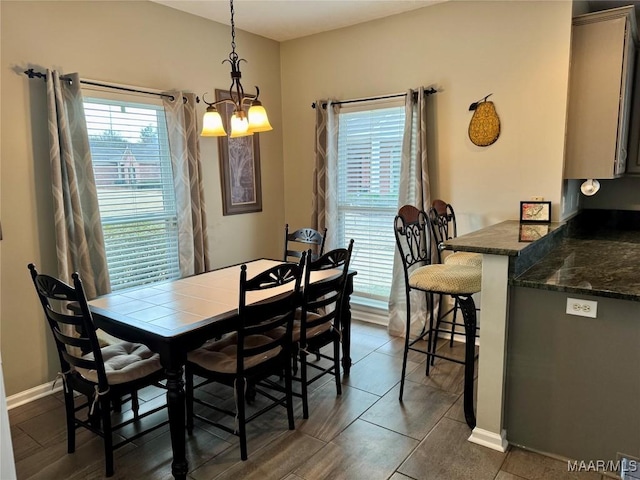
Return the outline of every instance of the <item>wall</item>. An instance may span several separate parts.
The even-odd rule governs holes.
[[[128,1],[90,2],[15,2],[1,1],[1,12],[1,189],[1,217],[4,236],[0,272],[2,291],[0,338],[7,394],[11,395],[52,380],[58,369],[56,354],[26,267],[29,262],[35,262],[42,272],[56,272],[46,120],[45,84],[41,80],[29,80],[21,72],[30,67],[40,70],[54,68],[66,73],[77,71],[81,77],[158,89],[181,89],[201,94],[230,85],[229,67],[220,63],[230,52],[230,27],[149,2]],[[242,67],[244,85],[260,85],[262,100],[269,112],[274,131],[261,135],[263,212],[223,217],[216,139],[203,139],[201,143],[210,247],[214,267],[237,263],[249,258],[280,256],[283,224],[283,176],[280,83],[280,48],[277,42],[239,31],[236,38],[238,51],[249,62]]]
[[[436,87],[439,91],[430,101],[430,163],[432,198],[444,198],[456,207],[460,233],[464,233],[507,219],[519,219],[519,201],[538,195],[553,201],[553,219],[559,219],[562,196],[562,177],[572,3],[528,1],[508,2],[474,2],[457,1],[443,3],[388,18],[282,43],[281,51],[285,171],[285,218],[291,225],[308,225],[311,213],[311,189],[314,160],[314,111],[309,107],[314,100],[325,98],[347,99],[401,92],[420,85]],[[468,105],[490,93],[501,119],[502,131],[497,143],[485,148],[474,146],[467,137],[467,128],[472,115]]]

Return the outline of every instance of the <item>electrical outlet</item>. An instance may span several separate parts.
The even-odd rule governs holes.
[[[597,318],[597,301],[593,301],[570,298],[567,298],[566,313],[570,315],[585,316],[583,317]]]
[[[544,197],[540,196],[532,196],[531,199],[531,201],[543,201],[544,199]]]

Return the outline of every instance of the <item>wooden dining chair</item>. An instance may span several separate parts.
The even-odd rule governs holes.
[[[340,352],[341,348],[341,316],[343,311],[349,266],[354,242],[352,238],[347,248],[334,249],[313,261],[308,251],[304,278],[303,303],[293,327],[293,339],[300,362],[300,375],[293,378],[301,383],[301,395],[303,406],[303,418],[309,418],[308,393],[308,386],[327,374],[332,374],[335,379],[337,395],[341,394]],[[311,278],[312,272],[319,272],[336,269],[341,272],[324,280],[312,282]],[[333,352],[331,356],[320,350],[326,345],[333,345]],[[322,358],[331,361],[331,366],[327,367],[321,366],[318,361]],[[316,354],[316,361],[311,363],[308,359],[309,354]],[[308,378],[308,368],[314,369],[316,374]]]
[[[28,264],[33,282],[55,341],[60,362],[65,404],[67,433],[67,451],[72,454],[75,450],[75,432],[78,427],[83,427],[102,437],[104,445],[106,477],[114,475],[113,451],[168,423],[168,421],[160,422],[114,444],[112,436],[115,431],[133,423],[140,425],[139,421],[165,408],[165,404],[140,414],[137,391],[150,385],[163,386],[158,382],[164,378],[164,371],[160,364],[159,356],[143,345],[126,342],[115,343],[101,348],[96,334],[96,330],[78,272],[72,274],[73,287],[53,277],[38,273],[34,264]],[[132,401],[133,418],[112,426],[111,406],[128,400]],[[75,405],[75,392],[87,397],[85,402]],[[75,314],[66,308],[73,303]],[[71,336],[67,327],[72,328],[75,333]],[[87,414],[83,419],[79,414]]]
[[[302,253],[300,264],[284,263],[271,268],[247,280],[247,265],[241,265],[240,284],[240,295],[237,326],[234,332],[221,339],[209,341],[199,348],[188,353],[185,370],[187,429],[189,433],[193,433],[194,417],[209,424],[239,437],[242,461],[248,459],[246,432],[246,424],[266,412],[279,405],[284,405],[287,410],[289,429],[295,429],[293,416],[291,354],[293,319],[296,310],[301,304],[300,286],[306,253]],[[195,395],[197,389],[213,382],[217,382],[232,387],[234,391],[235,412],[221,405],[211,403]],[[235,418],[238,425],[233,428],[194,412],[194,402]],[[248,388],[266,398],[269,403],[249,416],[246,412],[246,392]],[[263,299],[253,304],[247,294],[255,295],[259,293]],[[284,375],[284,387],[269,377]],[[204,378],[200,383],[194,384],[194,375]],[[290,285],[291,289],[286,292],[280,290],[283,285]]]
[[[312,228],[301,228],[289,234],[289,225],[285,224],[284,251],[283,261],[299,260],[302,252],[308,250],[311,245],[312,254],[312,258],[316,259],[324,253],[324,249],[326,238],[327,228],[323,229],[322,233]],[[294,248],[290,243],[299,244],[299,249]]]

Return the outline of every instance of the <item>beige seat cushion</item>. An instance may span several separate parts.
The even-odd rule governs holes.
[[[142,378],[155,372],[162,369],[160,362],[159,356],[151,351],[145,346],[141,344],[126,342],[120,342],[101,348],[101,350],[106,374],[109,384],[113,385],[124,383]],[[85,379],[98,383],[97,371],[92,369],[75,368]],[[94,359],[93,352],[82,357],[90,360]]]
[[[237,334],[234,333],[220,340],[209,342],[199,348],[188,353],[188,360],[210,371],[215,372],[231,374],[236,372],[237,366]],[[282,349],[279,345],[263,353],[246,358],[244,365],[245,370],[252,368],[278,355]],[[245,338],[245,345],[250,348],[266,344],[273,341],[270,337],[263,335],[252,335]]]
[[[444,264],[449,265],[464,265],[478,267],[482,267],[482,259],[483,255],[478,253],[466,252],[455,252],[445,257]]]
[[[471,294],[481,291],[481,268],[477,267],[461,265],[433,264],[421,267],[413,271],[409,277],[409,286],[423,290],[451,294]]]

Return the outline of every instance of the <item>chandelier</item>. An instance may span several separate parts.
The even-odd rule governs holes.
[[[206,92],[203,96],[203,102],[208,105],[203,120],[203,128],[200,136],[226,136],[228,132],[225,131],[221,116],[216,106],[225,103],[233,104],[234,110],[230,123],[231,131],[229,137],[232,138],[250,135],[254,133],[272,130],[266,111],[258,99],[260,91],[256,85],[256,96],[246,96],[240,80],[241,79],[240,62],[245,61],[236,54],[234,12],[233,0],[230,0],[231,22],[231,51],[228,57],[222,63],[228,62],[231,66],[231,78],[232,82],[229,91],[230,99],[224,99],[208,103],[205,98]]]

